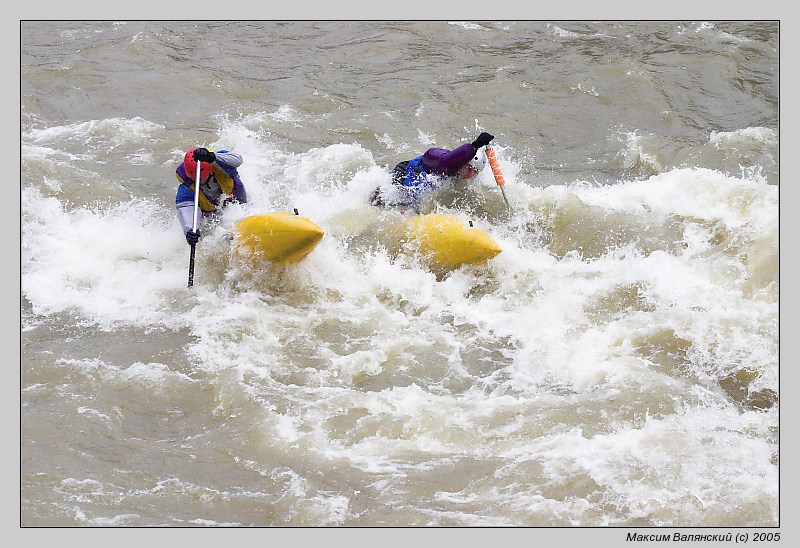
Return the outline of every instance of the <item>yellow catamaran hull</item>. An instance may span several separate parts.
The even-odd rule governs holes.
[[[317,225],[308,219],[290,212],[274,212],[244,218],[235,223],[235,236],[239,250],[255,259],[265,260],[278,264],[296,263],[306,257],[316,246],[324,235],[324,231]]]
[[[411,217],[402,221],[400,225],[400,239],[404,244],[409,245],[425,259],[431,267],[453,269],[463,265],[477,265],[485,263],[500,253],[502,249],[486,232],[467,223],[456,217],[442,214],[427,214]]]

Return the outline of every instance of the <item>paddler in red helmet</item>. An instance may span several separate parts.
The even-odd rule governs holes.
[[[246,189],[239,177],[237,169],[243,162],[242,156],[237,153],[225,150],[213,152],[205,148],[197,147],[186,152],[183,163],[176,168],[176,176],[179,182],[175,200],[179,221],[187,242],[190,246],[196,244],[200,237],[200,226],[205,218],[216,213],[229,202],[247,203]],[[193,231],[194,218],[195,182],[198,161],[200,164],[200,187],[198,220],[197,231]]]

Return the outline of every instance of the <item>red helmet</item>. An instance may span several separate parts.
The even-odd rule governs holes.
[[[186,152],[184,159],[184,168],[188,176],[194,179],[196,178],[197,162],[193,157],[193,152],[197,148],[193,148]],[[205,180],[213,171],[213,167],[210,163],[204,162],[200,162],[200,176],[201,180]]]

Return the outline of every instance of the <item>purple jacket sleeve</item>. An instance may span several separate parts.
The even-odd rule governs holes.
[[[234,184],[232,194],[240,203],[247,203],[247,196],[245,188],[243,184],[238,175],[233,178]]]
[[[456,175],[460,169],[470,161],[474,156],[476,151],[471,143],[466,143],[453,150],[449,150],[437,148],[432,148],[426,151],[423,157],[422,163],[426,172],[438,175],[442,175],[451,177]]]

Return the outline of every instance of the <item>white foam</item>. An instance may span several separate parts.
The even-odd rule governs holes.
[[[186,290],[189,249],[174,219],[172,165],[168,161],[169,199],[123,198],[76,207],[62,194],[72,185],[51,174],[22,188],[22,292],[36,315],[68,314],[86,325],[113,331],[117,327],[187,329],[193,337],[185,349],[217,389],[218,416],[246,413],[249,423],[261,425],[277,449],[348,464],[391,486],[391,478],[436,469],[449,457],[502,459],[494,479],[517,473],[520,462],[540,464],[544,483],[556,485],[562,477],[588,478],[625,509],[621,515],[657,520],[665,503],[688,523],[698,522],[696,500],[716,512],[730,494],[770,493],[777,484],[766,437],[776,412],[739,411],[714,382],[742,368],[758,372],[755,387],[777,389],[777,303],[768,269],[761,280],[752,280],[759,265],[771,265],[777,244],[778,189],[756,178],[734,177],[704,168],[673,169],[643,180],[604,185],[584,182],[540,188],[522,179],[512,148],[495,147],[515,210],[512,218],[475,217],[504,249],[491,263],[438,277],[413,256],[386,248],[381,231],[394,217],[365,203],[372,189],[387,182],[388,174],[360,144],[342,142],[297,153],[284,152],[257,120],[293,123],[294,113],[280,108],[276,115],[226,120],[209,146],[241,152],[249,204],[228,208],[200,243],[194,290]],[[294,208],[324,228],[326,235],[311,255],[293,267],[275,271],[235,263],[228,255],[225,233],[234,221],[247,215]],[[672,228],[679,237],[642,250],[634,239],[586,258],[577,249],[558,255],[547,249],[553,231],[595,220],[619,218]],[[79,124],[23,135],[23,159],[58,158],[77,142],[111,131],[120,142],[161,131],[157,124],[113,120],[99,125]],[[495,500],[522,514],[562,515],[566,523],[585,524],[594,504],[582,499],[531,494],[510,502],[475,485],[458,492],[431,492],[432,499],[467,504],[472,500]],[[339,525],[353,517],[346,495],[320,492],[297,473],[287,481],[286,495],[306,498],[309,522]],[[98,360],[60,363],[150,387],[192,380],[156,361],[109,367]],[[633,342],[668,331],[690,344],[684,376],[664,374]],[[656,410],[644,419],[597,411],[599,405],[618,406],[617,396],[644,392],[654,405],[675,405],[676,413]],[[474,524],[499,522],[467,511],[438,516]],[[561,424],[552,417],[579,408],[594,416]],[[481,173],[481,189],[503,204],[490,173]],[[123,523],[136,517],[118,515],[109,522]],[[102,413],[87,406],[78,411],[87,416]],[[575,422],[597,428],[593,433],[574,427]],[[769,132],[753,132],[756,139],[770,140]],[[342,421],[343,435],[334,431],[335,418]],[[103,521],[80,514],[84,523]],[[184,151],[170,151],[177,163]]]

